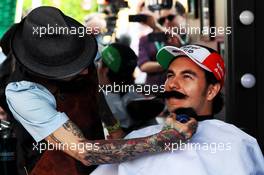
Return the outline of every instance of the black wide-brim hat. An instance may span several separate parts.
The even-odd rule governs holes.
[[[86,33],[86,28],[78,22],[72,18],[63,14],[59,9],[53,7],[43,6],[33,10],[17,25],[16,30],[11,40],[11,51],[20,64],[36,75],[50,79],[64,79],[78,74],[92,63],[97,53],[97,43],[95,38],[93,35]]]

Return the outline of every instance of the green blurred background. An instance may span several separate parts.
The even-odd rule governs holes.
[[[37,0],[38,4],[40,2],[42,7],[43,6],[53,6],[58,8],[63,11],[67,15],[72,17],[82,23],[84,22],[84,17],[90,13],[93,12],[97,12],[98,7],[97,2],[97,0]],[[17,5],[17,0],[4,0],[0,0],[0,39],[2,36],[11,25],[15,22],[15,18]],[[32,9],[32,5],[34,0],[21,0],[23,1],[23,9],[22,16],[25,16]]]
[[[0,3],[0,38],[1,38],[4,32],[13,24],[15,19],[16,5],[16,0],[1,0]]]

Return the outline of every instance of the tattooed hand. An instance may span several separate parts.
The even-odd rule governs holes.
[[[196,120],[194,118],[190,118],[190,120],[188,122],[184,123],[182,123],[176,120],[176,114],[172,113],[169,117],[168,116],[166,120],[166,124],[164,128],[165,129],[175,129],[183,135],[185,139],[187,139],[191,138],[194,133],[196,132],[198,124]]]

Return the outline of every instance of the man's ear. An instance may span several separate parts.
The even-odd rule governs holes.
[[[210,84],[208,87],[207,92],[207,100],[211,101],[211,100],[215,99],[214,98],[219,92],[221,88],[221,87],[220,83],[215,83],[217,84],[212,85],[214,84]]]

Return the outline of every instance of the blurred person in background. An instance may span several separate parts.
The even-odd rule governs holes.
[[[98,51],[96,57],[97,60],[101,55],[100,54],[101,50],[102,52],[103,44],[103,34],[106,29],[106,24],[105,15],[100,13],[93,13],[86,16],[84,21],[84,25],[87,29],[92,31],[92,33],[96,38],[98,47]]]
[[[181,36],[176,33],[173,37],[169,35],[165,41],[150,41],[148,35],[141,37],[139,43],[139,54],[138,65],[141,71],[147,73],[146,84],[153,85],[155,84],[160,85],[164,84],[165,80],[165,73],[161,66],[157,62],[155,56],[157,53],[157,51],[166,45],[181,46],[184,44],[186,44],[181,37]],[[145,24],[149,26],[153,29],[153,33],[162,32],[164,33],[167,29],[174,27],[179,27],[181,23],[185,23],[183,14],[185,14],[185,10],[183,6],[176,2],[176,6],[169,9],[164,9],[160,10],[160,15],[157,20],[152,16],[148,15],[147,20]],[[179,8],[179,12],[177,11]]]
[[[137,57],[132,49],[128,46],[118,43],[114,43],[104,48],[101,54],[101,59],[97,61],[97,65],[99,84],[104,87],[108,86],[112,86],[112,91],[110,92],[104,92],[105,97],[108,104],[113,114],[120,122],[121,126],[123,130],[126,134],[133,130],[137,129],[141,127],[153,124],[157,124],[154,118],[143,124],[138,123],[138,121],[132,118],[131,114],[127,110],[127,106],[131,101],[135,99],[144,98],[142,94],[136,92],[133,88],[134,82],[134,78],[133,73],[137,64]],[[120,91],[116,92],[113,89],[117,84]]]
[[[96,37],[98,44],[102,45],[102,35],[106,29],[106,24],[105,15],[101,13],[94,13],[86,16],[84,22],[84,26],[92,30],[92,32]]]

